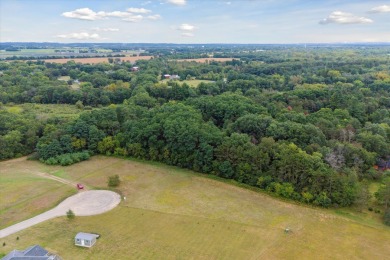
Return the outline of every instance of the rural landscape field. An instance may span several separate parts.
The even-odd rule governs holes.
[[[293,258],[308,259],[343,259],[347,258],[386,259],[390,251],[388,244],[383,241],[390,241],[390,230],[373,220],[368,220],[359,215],[351,215],[341,210],[325,210],[298,205],[276,199],[264,194],[238,187],[234,185],[207,178],[189,171],[153,163],[98,156],[86,161],[69,167],[45,166],[37,162],[27,161],[23,158],[0,163],[2,180],[12,174],[18,174],[18,179],[1,183],[1,198],[7,197],[13,205],[0,212],[1,219],[8,219],[10,223],[26,218],[28,215],[15,214],[21,208],[15,201],[32,205],[42,205],[42,209],[52,207],[71,192],[67,186],[63,186],[53,195],[53,188],[62,184],[36,175],[41,172],[84,183],[89,187],[98,189],[107,188],[106,179],[113,172],[117,173],[123,181],[118,191],[127,198],[114,210],[104,214],[91,217],[76,217],[72,222],[63,217],[37,225],[26,230],[2,239],[6,244],[0,252],[5,253],[15,248],[24,248],[31,244],[37,243],[67,259],[139,259],[162,258],[172,259],[183,258],[212,259],[265,259]],[[98,232],[101,236],[95,248],[83,249],[73,247],[73,236],[80,231]],[[31,184],[30,188],[41,196],[29,197],[30,190],[21,188],[28,180]],[[291,234],[283,232],[286,227],[291,228]],[[20,198],[8,197],[16,192]],[[31,217],[37,211],[29,211]]]
[[[375,260],[390,259],[390,44],[388,32],[390,25],[390,5],[382,0],[331,1],[195,0],[70,1],[64,0],[49,1],[0,0],[0,260],[169,259],[360,259]]]

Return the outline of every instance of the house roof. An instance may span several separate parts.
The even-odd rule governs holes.
[[[74,238],[78,239],[82,239],[91,240],[97,237],[97,235],[95,234],[80,232],[76,235],[76,237]]]
[[[44,260],[53,259],[53,257],[48,255],[49,252],[40,246],[39,245],[35,245],[30,247],[29,247],[25,250],[14,250],[4,257],[2,260]]]
[[[2,258],[2,260],[48,260],[55,259],[50,256],[18,256],[16,257],[6,258]]]
[[[24,251],[24,255],[27,256],[46,256],[48,253],[48,251],[43,248],[42,247],[38,245],[35,245],[28,248]]]

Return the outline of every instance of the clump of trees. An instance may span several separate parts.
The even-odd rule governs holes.
[[[49,165],[57,165],[66,166],[82,161],[86,160],[90,158],[90,154],[87,152],[78,152],[74,153],[69,153],[63,154],[53,157],[48,158],[47,160],[41,159],[41,161]]]

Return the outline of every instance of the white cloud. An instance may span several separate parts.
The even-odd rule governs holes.
[[[161,16],[158,14],[154,15],[147,16],[147,18],[151,20],[156,20],[161,19]]]
[[[111,32],[115,32],[120,30],[117,28],[105,28],[95,27],[93,28],[92,29],[92,30],[96,31]]]
[[[194,37],[194,34],[190,32],[183,32],[181,35],[184,37]]]
[[[77,33],[63,34],[55,36],[58,38],[69,39],[85,40],[92,39],[100,39],[100,36],[97,34],[96,33],[90,34],[86,32],[80,32],[82,33]]]
[[[129,8],[128,7],[127,12],[133,13],[137,13],[144,14],[150,13],[153,11],[143,8]]]
[[[188,24],[184,23],[186,24],[181,24],[178,29],[178,30],[187,31],[194,31],[196,27],[192,25]]]
[[[144,17],[141,15],[129,15],[131,16],[123,17],[122,19],[123,21],[132,22],[137,22],[141,21]]]
[[[67,12],[62,13],[62,16],[69,18],[79,19],[84,20],[89,20],[91,21],[101,19],[103,18],[102,13],[104,13],[105,12],[101,12],[97,13],[92,10],[88,8],[81,8],[73,11]]]
[[[176,29],[182,31],[181,36],[186,37],[193,37],[195,36],[193,32],[198,28],[193,25],[189,25],[191,24],[183,23],[185,24],[182,24]]]
[[[182,6],[186,5],[186,0],[167,0],[167,2],[175,5]]]
[[[371,23],[374,21],[368,18],[356,16],[350,13],[343,12],[339,11],[334,11],[326,18],[321,20],[319,23],[324,25],[327,24],[333,23],[342,24],[364,24]]]
[[[390,12],[390,5],[381,5],[383,6],[378,6],[373,8],[368,12],[370,13],[383,13]]]
[[[133,16],[133,14],[131,13],[120,11],[114,11],[112,12],[101,12],[104,16],[109,17],[128,18],[126,17]]]
[[[127,11],[116,11],[108,12],[102,11],[96,12],[88,8],[80,8],[82,9],[77,9],[73,11],[63,13],[62,16],[69,18],[77,19],[86,20],[92,21],[101,19],[118,18],[124,21],[131,22],[138,22],[146,18],[142,14],[151,13],[153,11],[143,8],[128,8]],[[157,14],[149,15],[147,18],[151,20],[157,20],[161,18],[161,16]]]
[[[151,1],[146,1],[143,3],[140,4],[144,6],[147,5],[148,5],[152,3]]]

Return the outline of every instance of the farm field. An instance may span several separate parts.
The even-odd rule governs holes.
[[[96,156],[87,161],[67,167],[41,165],[37,162],[18,159],[0,162],[0,178],[6,180],[7,188],[0,188],[0,197],[17,203],[25,198],[29,198],[29,204],[36,204],[45,197],[50,198],[45,207],[49,208],[54,206],[62,196],[73,192],[67,188],[62,192],[59,188],[57,199],[51,199],[52,193],[47,185],[37,185],[29,180],[36,178],[33,172],[46,172],[65,179],[80,182],[92,188],[107,188],[107,176],[118,174],[122,181],[118,191],[126,197],[116,209],[101,215],[90,217],[76,217],[72,222],[64,218],[58,218],[38,225],[0,240],[7,244],[0,249],[0,255],[15,249],[22,249],[33,244],[39,244],[53,253],[57,253],[64,259],[230,259],[386,259],[390,253],[390,229],[374,219],[356,216],[352,217],[335,213],[341,211],[305,207],[276,199],[264,194],[245,189],[226,183],[207,178],[189,171],[154,163],[100,156]],[[100,233],[101,237],[95,246],[89,249],[75,247],[72,242],[75,235],[79,231]],[[6,216],[10,224],[36,214],[27,208],[25,216],[0,211],[1,224]],[[43,194],[40,198],[30,197],[27,186],[37,194]],[[288,234],[283,233],[286,226],[293,231]],[[62,185],[46,181],[51,185]],[[10,205],[8,212],[15,207]],[[22,190],[20,185],[26,185]]]
[[[94,64],[98,63],[107,62],[108,64],[108,57],[96,57],[92,58],[75,58],[55,59],[46,59],[43,61],[50,63],[57,63],[62,64],[67,63],[67,62],[72,60],[76,62],[77,63],[88,64],[86,63]],[[148,60],[152,58],[152,56],[137,56],[135,57],[131,56],[128,56],[124,57],[111,57],[114,58],[120,58],[121,61],[125,61],[134,62],[138,60]]]

